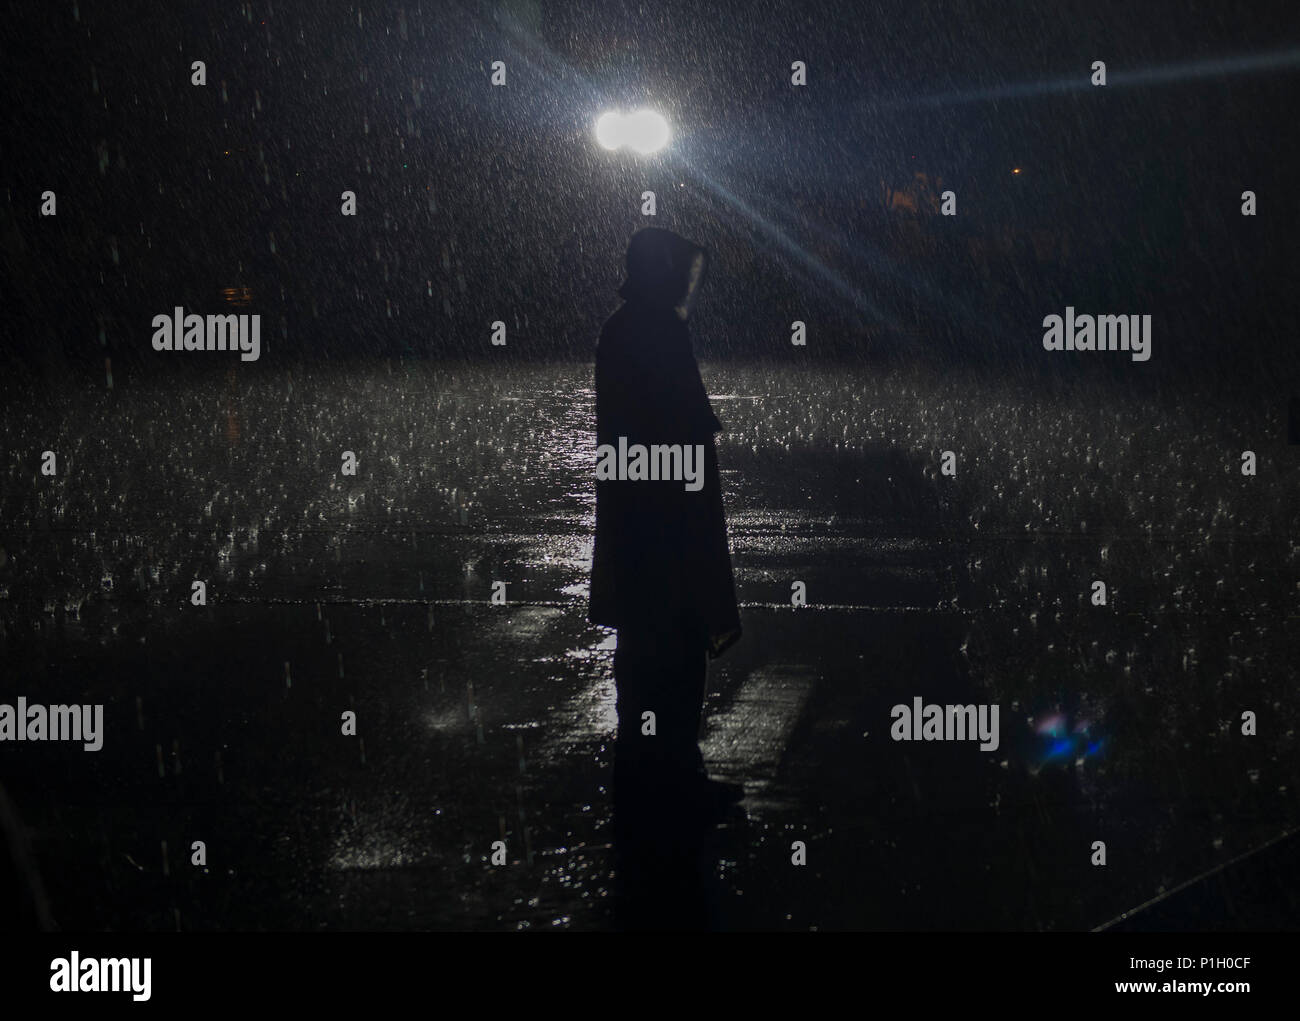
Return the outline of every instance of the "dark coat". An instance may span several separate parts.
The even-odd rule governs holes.
[[[621,436],[631,444],[702,445],[705,458],[703,488],[687,492],[682,481],[596,481],[596,522],[589,615],[594,624],[622,628],[668,620],[697,631],[716,657],[738,638],[741,630],[727,539],[714,436],[722,427],[712,410],[693,353],[685,313],[708,267],[706,250],[668,231],[650,227],[635,234],[628,250],[628,279],[619,291],[626,301],[602,327],[596,354],[596,441],[616,447]]]

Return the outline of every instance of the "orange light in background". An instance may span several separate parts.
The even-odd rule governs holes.
[[[1018,175],[1021,173],[1021,169],[1018,167],[1014,168],[1013,168],[1012,174]]]

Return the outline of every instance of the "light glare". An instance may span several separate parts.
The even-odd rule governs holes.
[[[598,143],[610,151],[626,146],[642,154],[649,154],[660,150],[668,143],[670,135],[668,124],[663,116],[653,110],[643,109],[629,115],[611,111],[604,114],[597,120],[595,132]]]
[[[622,118],[620,114],[611,111],[604,114],[596,121],[596,137],[599,144],[609,150],[614,150],[620,147],[622,143],[621,136]]]

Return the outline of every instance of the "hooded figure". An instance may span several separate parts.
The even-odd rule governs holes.
[[[689,490],[682,480],[617,479],[596,481],[596,524],[589,613],[590,622],[619,629],[615,668],[619,707],[619,752],[626,760],[630,737],[640,733],[644,710],[655,711],[660,739],[654,743],[657,766],[703,772],[697,743],[707,655],[715,658],[740,637],[741,629],[728,546],[714,436],[722,427],[711,408],[692,349],[687,322],[691,306],[709,265],[704,248],[662,228],[645,228],[633,235],[627,253],[627,278],[618,292],[625,301],[603,326],[596,353],[596,439],[598,447],[676,445],[689,450],[703,486]]]
[[[603,326],[596,353],[596,443],[617,447],[622,436],[628,445],[678,444],[703,447],[703,488],[690,493],[680,481],[605,481],[596,483],[596,525],[589,618],[594,624],[619,628],[653,616],[688,616],[706,634],[710,654],[716,657],[739,637],[740,628],[713,435],[723,429],[711,408],[691,346],[686,317],[708,267],[707,250],[666,229],[645,227],[634,235],[627,251],[627,279],[618,292],[626,301]]]

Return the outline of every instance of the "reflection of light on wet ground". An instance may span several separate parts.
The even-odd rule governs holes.
[[[357,801],[355,819],[344,822],[335,836],[327,867],[335,870],[365,870],[409,867],[420,863],[422,856],[418,851],[421,841],[411,821],[415,816],[414,806],[403,795],[393,795],[384,801],[372,797]],[[422,815],[441,816],[441,809],[425,807],[419,810]]]
[[[816,680],[814,668],[801,664],[773,664],[753,671],[746,679],[727,710],[709,720],[708,735],[701,745],[709,770],[721,779],[745,783],[748,794],[771,793],[777,779],[782,756]]]
[[[438,733],[445,733],[462,731],[469,727],[468,716],[468,711],[463,705],[453,709],[439,710],[430,710],[421,717],[425,725],[429,730]]]
[[[525,544],[523,552],[530,563],[544,563],[547,567],[570,571],[585,578],[590,570],[594,538],[594,516],[583,515],[582,519],[567,523],[567,534],[551,535],[538,535]]]
[[[597,642],[568,650],[564,659],[585,666],[585,672],[595,671],[595,680],[585,684],[551,712],[543,749],[544,753],[557,753],[587,743],[613,737],[617,729],[617,719],[612,659],[617,643],[616,632],[610,631]]]
[[[532,644],[545,636],[555,623],[562,611],[557,608],[538,605],[509,604],[501,609],[502,613],[507,615],[501,620],[501,626],[509,629],[511,641]]]
[[[401,850],[386,846],[383,841],[369,834],[363,847],[342,848],[336,847],[329,868],[336,870],[361,870],[395,868],[413,864],[412,860],[407,858]]]
[[[1045,768],[1070,764],[1081,768],[1089,758],[1094,759],[1102,755],[1106,742],[1104,737],[1094,735],[1092,722],[1086,719],[1079,719],[1072,722],[1066,714],[1053,713],[1031,725],[1037,739],[1037,757],[1026,764],[1029,774],[1035,776],[1041,773]]]
[[[566,654],[569,658],[584,660],[606,659],[617,649],[617,633],[611,630],[609,634],[597,644],[576,649],[569,650]]]

